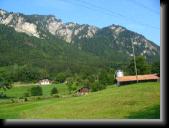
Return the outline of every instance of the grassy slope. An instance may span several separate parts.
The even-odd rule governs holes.
[[[22,97],[26,91],[27,92],[30,88],[31,89],[32,86],[35,86],[35,84],[30,84],[27,86],[23,84],[17,84],[19,85],[14,85],[14,87],[10,89],[5,91],[5,94],[9,97]],[[43,95],[45,96],[49,96],[51,91],[51,90],[54,86],[57,87],[59,94],[67,94],[68,92],[67,93],[67,89],[66,85],[62,84],[51,84],[53,85],[41,86],[43,91]]]
[[[150,118],[154,119],[155,118],[160,119],[160,88],[159,83],[153,82],[151,83],[140,83],[137,85],[132,85],[117,87],[111,87],[111,86],[104,90],[97,92],[91,93],[85,96],[78,97],[62,98],[56,99],[58,98],[53,98],[53,99],[30,102],[21,103],[5,104],[0,104],[0,118],[6,119],[9,118],[25,118],[29,119],[31,118],[35,119],[44,118],[48,118],[55,119],[53,118],[64,119],[116,119],[141,118],[145,118],[149,119]]]

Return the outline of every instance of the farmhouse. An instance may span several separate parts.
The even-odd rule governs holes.
[[[51,84],[51,81],[47,79],[42,79],[44,80],[40,80],[39,83],[41,85],[47,85]]]
[[[76,93],[79,97],[81,95],[85,95],[89,93],[90,89],[91,88],[86,87],[83,87],[79,88],[77,91],[76,89]]]
[[[149,81],[158,81],[160,78],[161,77],[157,74],[148,74],[144,75],[137,75],[137,77],[135,76],[128,76],[116,77],[117,85],[128,84],[129,83],[133,83],[137,81],[137,80],[142,82]]]

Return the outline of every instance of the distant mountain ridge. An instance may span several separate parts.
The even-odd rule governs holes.
[[[60,19],[56,19],[56,17],[52,15],[24,15],[20,13],[10,13],[6,11],[2,10],[0,10],[0,16],[1,18],[0,23],[3,24],[16,28],[14,29],[19,32],[24,32],[30,35],[35,36],[39,38],[44,38],[46,33],[44,32],[49,32],[53,35],[61,38],[68,42],[73,42],[73,37],[79,36],[78,37],[79,39],[85,37],[93,37],[98,28],[94,26],[85,25],[81,25],[74,23],[71,22],[67,23],[64,24]],[[85,31],[85,35],[79,35],[79,34],[81,31]]]
[[[86,52],[89,52],[98,56],[108,57],[106,58],[111,59],[113,55],[114,57],[116,52],[117,53],[124,54],[128,56],[133,56],[132,49],[132,43],[134,44],[136,55],[142,55],[149,59],[150,61],[157,60],[159,59],[160,55],[160,47],[151,41],[148,40],[143,36],[137,33],[131,31],[121,26],[112,24],[112,25],[103,28],[99,28],[95,26],[91,26],[86,24],[81,25],[76,23],[71,22],[67,23],[64,23],[59,19],[52,15],[25,15],[21,13],[16,13],[8,12],[4,10],[0,10],[0,24],[3,24],[12,27],[18,32],[22,32],[35,37],[42,39],[48,39],[52,37],[64,40],[65,41],[72,44],[77,47],[77,48]]]

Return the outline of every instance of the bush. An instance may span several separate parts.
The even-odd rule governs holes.
[[[51,91],[51,95],[59,93],[58,92],[58,91],[56,87],[53,87]]]
[[[106,85],[109,81],[108,75],[107,74],[109,73],[104,70],[100,72],[99,77],[99,82],[104,85]]]
[[[66,74],[62,72],[60,73],[58,73],[55,79],[56,82],[63,83],[64,82],[66,78]]]
[[[5,94],[2,92],[0,92],[0,98],[7,98],[6,94]]]
[[[98,91],[104,89],[105,89],[106,86],[99,82],[100,81],[96,81],[92,83],[91,84],[91,88],[93,92]]]
[[[24,101],[28,101],[28,98],[26,97],[25,96]]]
[[[30,95],[30,93],[29,92],[25,92],[24,95],[24,97],[29,97]]]
[[[61,97],[57,94],[54,94],[53,96],[54,98],[58,98]]]
[[[12,81],[10,79],[6,78],[4,78],[0,76],[0,90],[2,87],[3,90],[10,89],[12,86]]]
[[[42,88],[41,86],[34,86],[36,87],[32,87],[31,90],[31,96],[39,96],[43,95]]]
[[[10,102],[15,103],[15,100],[13,99],[10,100],[12,101]]]
[[[67,83],[66,83],[68,90],[69,94],[71,94],[72,89],[73,79],[74,78],[71,77],[67,78],[66,82],[67,80]]]

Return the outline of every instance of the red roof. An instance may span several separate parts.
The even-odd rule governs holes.
[[[158,80],[159,78],[160,77],[156,75],[158,74],[147,74],[145,75],[137,75],[137,78],[136,76],[126,76],[120,77],[116,77],[116,80],[120,82],[134,81],[138,80],[136,79],[138,78],[139,81],[144,80]]]

